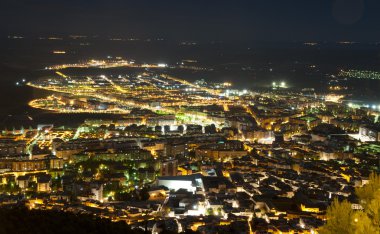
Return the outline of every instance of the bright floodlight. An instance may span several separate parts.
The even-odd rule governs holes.
[[[157,66],[161,68],[167,67],[167,64],[163,63],[159,63]]]

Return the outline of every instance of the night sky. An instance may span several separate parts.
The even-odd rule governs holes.
[[[238,40],[279,41],[330,41],[347,40],[363,42],[373,42],[380,41],[380,0],[232,0],[228,1],[218,0],[128,0],[1,0],[0,13],[0,31],[4,34],[26,34],[30,35],[51,34],[76,34],[114,36],[143,37],[160,37],[185,40]]]

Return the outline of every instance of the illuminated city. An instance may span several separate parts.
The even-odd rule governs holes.
[[[158,3],[145,1],[43,1],[36,2],[20,1],[5,1],[1,14],[4,36],[0,36],[0,192],[0,233],[100,233],[150,233],[154,234],[177,233],[321,234],[380,233],[380,72],[379,68],[380,34],[376,30],[380,6],[377,2],[345,0],[318,2],[294,1],[290,3],[277,0],[259,1],[172,1]]]

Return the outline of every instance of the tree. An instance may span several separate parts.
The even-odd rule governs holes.
[[[141,201],[145,201],[149,199],[150,196],[148,191],[150,190],[146,187],[143,187],[139,192],[139,196],[138,196]]]
[[[206,216],[207,215],[213,216],[214,214],[214,210],[212,208],[208,208],[206,212]]]
[[[355,218],[354,216],[354,212],[351,208],[351,204],[347,201],[340,202],[336,199],[335,199],[330,207],[328,207],[326,217],[327,215],[327,223],[321,228],[320,233],[323,234],[346,234],[355,233],[354,228],[354,222]]]
[[[338,200],[334,200],[332,204],[327,211],[327,223],[321,228],[320,233],[333,234],[347,233],[364,234],[373,233],[380,234],[380,175],[372,173],[370,176],[368,184],[356,189],[356,194],[360,201],[364,209],[363,211],[353,211],[350,203],[346,201],[340,202]]]
[[[213,124],[205,126],[205,133],[208,134],[215,134],[217,132],[216,129],[215,125]]]
[[[367,206],[365,212],[366,210],[367,215],[371,218],[373,225],[379,227],[380,225],[380,190],[378,190],[378,191],[374,193],[374,199],[371,200]]]
[[[217,210],[218,217],[219,216],[223,215],[222,214],[222,208],[219,207]]]
[[[355,211],[354,221],[355,225],[355,229],[354,233],[357,234],[364,234],[375,233],[379,233],[379,230],[373,225],[372,221],[366,213],[362,211],[357,211],[356,213]]]
[[[360,200],[364,208],[375,198],[375,193],[380,190],[380,175],[376,174],[377,173],[372,173],[369,177],[369,182],[363,186],[356,189],[356,194]]]
[[[1,185],[0,186],[0,193],[8,193],[15,194],[19,192],[20,192],[20,188],[19,187],[16,183],[17,182],[11,181],[8,182],[8,183]]]
[[[60,175],[56,176],[58,177],[52,179],[52,185],[53,191],[57,191],[61,189],[62,187],[62,183]]]
[[[127,201],[131,200],[131,194],[127,192],[117,191],[115,194],[115,200],[118,201]]]

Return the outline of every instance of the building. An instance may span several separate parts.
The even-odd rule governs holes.
[[[26,142],[24,141],[15,141],[12,139],[0,139],[0,156],[4,156],[2,157],[9,156],[16,156],[26,154]]]
[[[160,186],[164,186],[168,188],[169,190],[173,190],[176,191],[180,189],[184,189],[190,192],[195,192],[198,186],[199,187],[203,187],[202,178],[201,180],[202,176],[201,174],[191,174],[193,175],[179,176],[168,176],[158,177],[157,181],[157,185]]]
[[[92,184],[91,185],[91,192],[93,195],[92,199],[99,201],[103,201],[103,184],[101,183],[94,183]]]
[[[380,141],[380,126],[376,125],[364,125],[359,127],[359,134],[360,140],[365,141]]]
[[[199,147],[195,150],[197,159],[198,158],[211,158],[217,161],[224,161],[235,158],[244,156],[248,153],[247,152],[244,148],[242,142],[238,141],[225,141],[227,142],[222,142],[214,144],[207,144]]]
[[[160,175],[163,176],[176,176],[178,173],[178,160],[174,159],[170,159],[161,162]]]
[[[42,175],[38,177],[37,178],[37,192],[50,192],[51,190],[51,176],[49,175]]]
[[[29,175],[24,175],[26,176],[19,176],[16,181],[18,186],[20,187],[20,189],[24,190],[28,188],[29,184],[29,183],[31,179]]]

